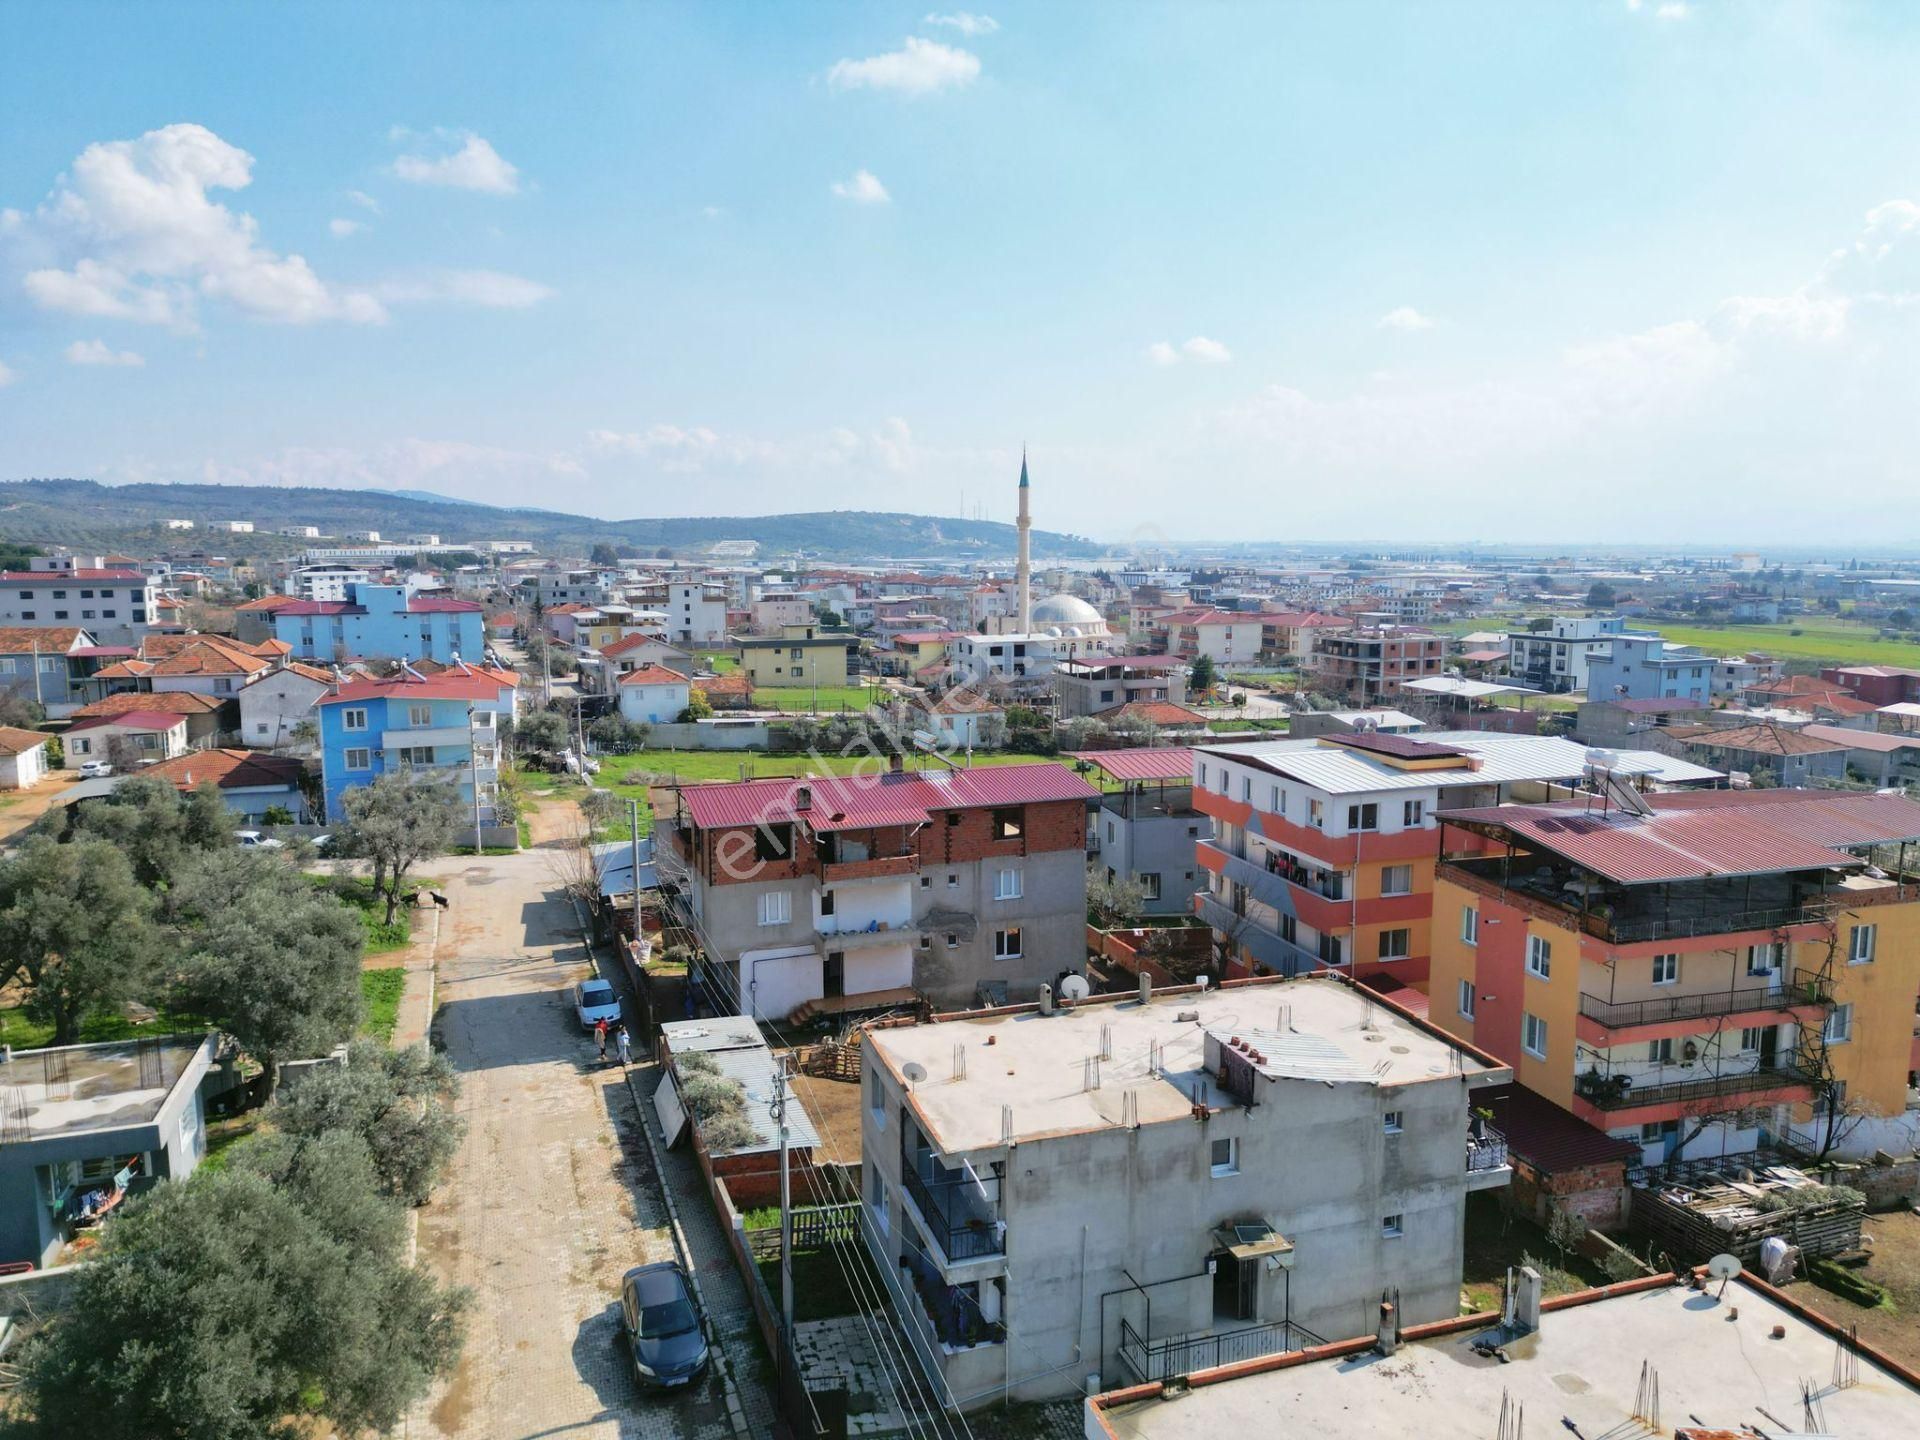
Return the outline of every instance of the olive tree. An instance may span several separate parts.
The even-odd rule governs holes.
[[[64,845],[36,835],[0,865],[0,970],[23,991],[26,1013],[53,1025],[55,1045],[73,1044],[87,1015],[127,1000],[143,998],[157,972],[152,894],[137,882],[133,865],[121,848],[104,840],[83,838]]]
[[[333,851],[343,858],[369,859],[373,868],[372,881],[375,892],[385,899],[385,922],[392,924],[406,877],[416,863],[445,854],[464,820],[456,790],[446,782],[390,773],[376,777],[370,784],[346,790],[342,802],[344,822],[335,832]]]
[[[273,1116],[282,1134],[309,1141],[337,1131],[354,1135],[366,1146],[380,1193],[414,1206],[425,1202],[458,1147],[465,1126],[450,1108],[457,1094],[457,1078],[450,1061],[420,1045],[394,1051],[367,1041],[354,1045],[344,1067],[319,1070],[275,1106]]]

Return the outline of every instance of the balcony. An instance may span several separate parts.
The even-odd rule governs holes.
[[[821,878],[823,883],[831,884],[862,880],[907,877],[918,873],[921,867],[920,857],[916,854],[844,860],[821,864]]]
[[[1272,972],[1289,978],[1326,967],[1319,957],[1258,924],[1211,895],[1202,892],[1195,895],[1195,913],[1233,945],[1247,950],[1256,961]]]
[[[1593,1021],[1604,1031],[1618,1031],[1680,1022],[1789,1011],[1802,1007],[1830,1007],[1834,1002],[1829,978],[1801,967],[1795,971],[1792,985],[1781,988],[1757,987],[1692,994],[1680,994],[1639,1001],[1613,1002],[1582,993],[1579,1000],[1580,1018]]]
[[[854,928],[835,929],[837,916],[827,915],[816,919],[815,933],[820,937],[823,949],[841,951],[911,945],[916,940],[917,931],[909,923],[891,927],[884,922],[874,922]]]
[[[1296,915],[1322,932],[1346,929],[1354,919],[1343,894],[1347,877],[1334,871],[1322,879],[1303,866],[1266,865],[1234,856],[1231,852],[1209,842],[1199,842],[1199,850],[1210,868],[1244,887],[1255,899],[1282,914]]]
[[[1733,1074],[1705,1077],[1701,1079],[1648,1086],[1635,1086],[1629,1076],[1591,1073],[1575,1078],[1575,1100],[1595,1110],[1608,1113],[1676,1105],[1694,1105],[1698,1102],[1767,1095],[1766,1104],[1783,1099],[1807,1099],[1817,1076],[1794,1059]]]
[[[951,1171],[929,1150],[922,1149],[915,1154],[903,1154],[903,1183],[919,1214],[920,1220],[949,1265],[1004,1254],[1004,1235],[998,1214],[1001,1177],[991,1173],[981,1174],[966,1166]]]
[[[1323,1338],[1293,1321],[1277,1320],[1220,1332],[1191,1332],[1147,1340],[1125,1318],[1121,1318],[1120,1357],[1141,1383],[1150,1383],[1269,1355],[1292,1352],[1327,1343]]]
[[[464,749],[476,737],[466,724],[386,729],[381,734],[381,745],[386,748],[458,746]]]
[[[1508,1143],[1504,1134],[1483,1120],[1476,1118],[1470,1127],[1467,1139],[1466,1160],[1467,1190],[1472,1191],[1502,1187],[1511,1179]]]

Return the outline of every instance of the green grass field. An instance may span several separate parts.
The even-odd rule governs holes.
[[[1671,642],[1696,645],[1708,651],[1737,652],[1756,650],[1787,661],[1796,659],[1841,664],[1880,664],[1920,668],[1920,645],[1880,638],[1875,627],[1835,617],[1809,616],[1774,625],[1686,626],[1655,622],[1652,626]]]
[[[196,1017],[161,1010],[152,1021],[138,1027],[119,1014],[96,1013],[85,1018],[80,1025],[77,1043],[95,1043],[133,1039],[142,1036],[163,1036],[173,1033],[189,1034],[209,1027]],[[53,1025],[30,1018],[22,1008],[11,1006],[0,1009],[0,1044],[19,1049],[43,1048],[53,1043]]]
[[[794,776],[810,773],[850,774],[863,765],[871,773],[880,763],[871,757],[827,755],[816,758],[804,754],[772,756],[762,752],[703,751],[660,749],[619,756],[601,756],[596,784],[629,795],[650,776],[687,781],[729,780]],[[973,762],[976,766],[1028,763],[1053,758],[1029,753],[976,753]],[[909,767],[920,763],[910,758]]]
[[[399,967],[361,971],[361,987],[366,1009],[361,1028],[362,1033],[384,1044],[390,1043],[397,1021],[398,1009],[405,986],[405,970]]]
[[[847,710],[856,711],[863,710],[879,698],[880,692],[873,688],[861,686],[829,687],[756,688],[752,693],[752,702],[757,707],[791,713],[829,713]]]

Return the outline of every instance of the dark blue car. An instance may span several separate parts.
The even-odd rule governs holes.
[[[691,1383],[706,1370],[710,1356],[702,1321],[684,1270],[669,1260],[635,1268],[624,1274],[622,1285],[622,1323],[636,1379],[643,1388],[672,1388]]]

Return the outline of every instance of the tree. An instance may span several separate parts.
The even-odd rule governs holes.
[[[603,830],[627,818],[629,814],[627,801],[613,791],[598,787],[589,789],[580,802],[581,809],[591,828],[596,831]]]
[[[136,776],[121,783],[111,794],[77,809],[76,832],[110,842],[128,856],[140,885],[151,887],[167,886],[194,852],[233,850],[235,819],[212,784],[203,784],[184,797],[171,783],[156,778]]]
[[[17,687],[0,694],[0,726],[24,729],[36,729],[46,720],[43,706],[24,690]]]
[[[280,1132],[309,1142],[338,1131],[353,1135],[367,1148],[380,1193],[414,1206],[425,1203],[459,1145],[465,1126],[449,1107],[457,1094],[457,1078],[450,1061],[420,1045],[394,1051],[364,1040],[353,1045],[346,1067],[319,1070],[275,1106],[273,1114]]]
[[[355,1136],[337,1133],[311,1145],[274,1135],[242,1147],[226,1168],[157,1188],[127,1205],[75,1278],[69,1303],[24,1349],[9,1434],[65,1440],[298,1440],[323,1420],[336,1435],[390,1431],[458,1357],[466,1297],[406,1262],[404,1212],[379,1194],[370,1157]]]
[[[1215,679],[1215,663],[1210,655],[1203,653],[1197,656],[1190,667],[1189,684],[1195,696],[1203,696],[1212,689]]]
[[[678,716],[679,723],[691,723],[702,719],[709,718],[715,713],[705,690],[695,686],[689,690],[689,703]]]
[[[1560,1256],[1562,1268],[1566,1266],[1568,1252],[1576,1249],[1584,1241],[1589,1227],[1578,1215],[1569,1210],[1556,1207],[1551,1212],[1547,1229],[1548,1238]]]
[[[1089,865],[1087,872],[1086,894],[1088,914],[1100,928],[1111,929],[1125,926],[1144,913],[1146,898],[1144,886],[1130,877],[1118,875],[1101,866]]]
[[[1535,633],[1547,631],[1552,628],[1552,618],[1543,616],[1531,619],[1526,626],[1528,630]]]
[[[1914,628],[1914,618],[1913,611],[1904,607],[1891,610],[1886,618],[1888,626],[1895,629],[1904,630]]]
[[[644,748],[652,729],[647,723],[632,721],[615,711],[597,717],[587,727],[587,737],[603,749],[618,753],[625,753]]]
[[[85,1016],[142,994],[156,971],[156,950],[152,925],[153,896],[138,883],[128,856],[115,844],[92,838],[61,845],[43,836],[32,836],[13,857],[0,862],[0,954],[8,981],[23,988],[27,1014],[54,1025],[53,1044],[73,1044]]]
[[[590,549],[589,564],[602,568],[619,568],[619,557],[614,547],[608,542],[598,542]]]
[[[390,773],[379,776],[369,785],[346,790],[342,803],[346,820],[336,831],[332,850],[344,858],[362,858],[372,860],[374,891],[386,900],[385,922],[392,924],[406,875],[417,862],[445,854],[464,818],[456,790],[443,782]]]
[[[570,738],[569,727],[565,716],[553,710],[543,710],[530,713],[516,722],[513,733],[514,747],[522,753],[550,758],[567,748]]]
[[[316,890],[278,854],[258,852],[201,857],[181,873],[174,894],[184,954],[177,983],[182,1007],[216,1023],[274,1076],[282,1060],[323,1055],[352,1036],[363,1012],[359,973],[366,932],[357,914],[335,896]]]
[[[1601,581],[1596,581],[1591,585],[1586,597],[1586,605],[1593,609],[1610,609],[1616,604],[1616,592],[1611,585]]]

